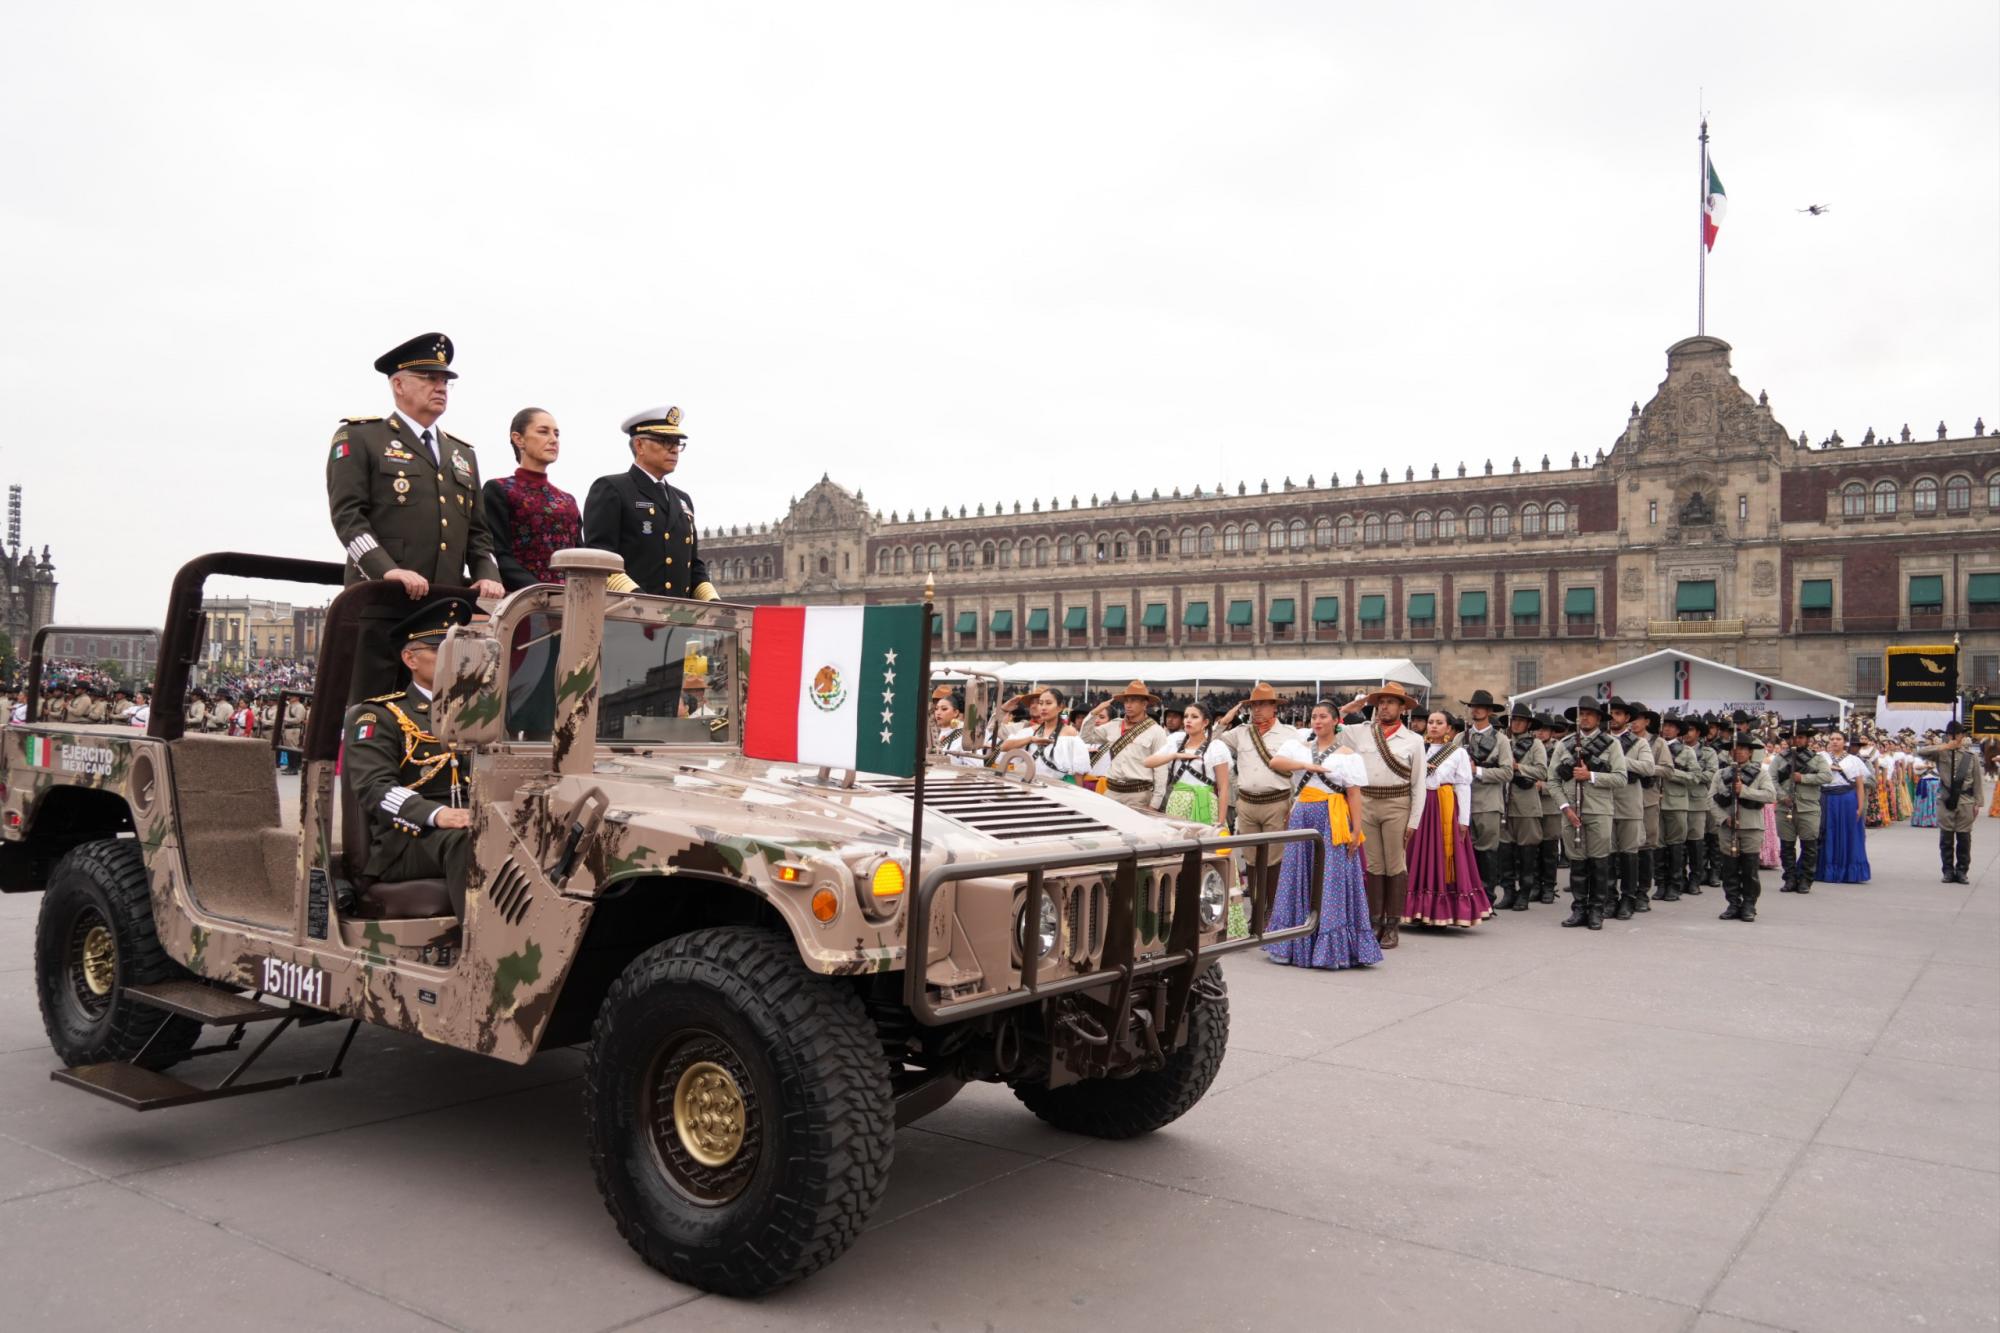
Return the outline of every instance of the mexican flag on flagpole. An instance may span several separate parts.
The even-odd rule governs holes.
[[[1712,250],[1726,211],[1726,196],[1722,185],[1711,161],[1705,161],[1707,172],[1707,186],[1704,204],[1703,237],[1705,249]]]
[[[907,777],[915,774],[916,749],[924,722],[926,683],[920,676],[924,640],[923,607],[903,606],[759,607],[753,615],[743,752],[748,757]]]

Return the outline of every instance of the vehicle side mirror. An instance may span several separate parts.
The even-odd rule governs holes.
[[[501,646],[487,625],[451,627],[438,647],[431,724],[440,742],[454,749],[475,749],[505,741],[506,701],[501,678]]]

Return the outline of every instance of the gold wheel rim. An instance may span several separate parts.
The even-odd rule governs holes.
[[[742,1093],[734,1077],[722,1066],[707,1060],[690,1064],[680,1075],[673,1097],[673,1116],[676,1133],[684,1150],[699,1163],[710,1168],[724,1167],[734,1160],[742,1148],[747,1128],[747,1112]]]
[[[82,979],[90,992],[98,997],[108,995],[113,987],[116,969],[116,953],[115,938],[106,926],[99,924],[91,926],[85,935],[82,947],[81,964]]]

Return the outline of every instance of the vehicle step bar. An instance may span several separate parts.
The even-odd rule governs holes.
[[[127,986],[125,994],[143,1004],[176,1015],[191,1018],[209,1026],[230,1026],[299,1016],[285,1008],[263,1004],[256,998],[217,988],[195,980],[175,979],[142,986]]]
[[[252,997],[236,996],[191,982],[175,982],[149,988],[153,994],[146,1003],[184,1016],[201,1017],[202,1010],[161,1004],[157,993],[178,986],[204,991],[222,1001],[237,1001],[235,1008],[196,997],[190,1002],[227,1015],[204,1021],[237,1025],[237,1033],[226,1046],[207,1048],[212,1051],[235,1049],[244,1022],[276,1017],[263,1039],[215,1085],[205,1088],[139,1064],[147,1052],[145,1047],[130,1061],[103,1062],[50,1071],[51,1080],[91,1093],[136,1111],[156,1110],[313,1083],[340,1076],[342,1065],[361,1022],[351,1019],[335,1053],[325,1068],[251,1082],[240,1080],[285,1030],[309,1014],[306,1023],[331,1019],[303,1009],[282,1010],[260,1004]],[[249,1019],[241,1015],[243,1005],[259,1011]],[[188,1002],[184,994],[176,1002]],[[138,987],[131,992],[138,999]]]

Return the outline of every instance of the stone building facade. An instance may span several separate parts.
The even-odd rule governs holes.
[[[34,632],[53,621],[57,583],[49,550],[45,545],[38,556],[33,548],[16,546],[0,551],[0,627],[14,643],[16,656],[26,661]]]
[[[702,548],[717,586],[730,600],[819,604],[910,601],[935,576],[942,659],[1405,656],[1415,659],[1445,696],[1523,691],[1669,646],[1872,704],[1886,645],[1963,640],[1963,684],[2000,689],[2000,439],[1978,422],[1970,434],[1868,439],[1859,446],[1790,437],[1761,393],[1753,398],[1732,375],[1728,343],[1696,336],[1668,348],[1666,379],[1607,449],[1559,468],[1546,457],[1419,476],[1415,469],[1192,493],[959,507],[956,513],[882,516],[824,475],[776,523],[705,533]]]

